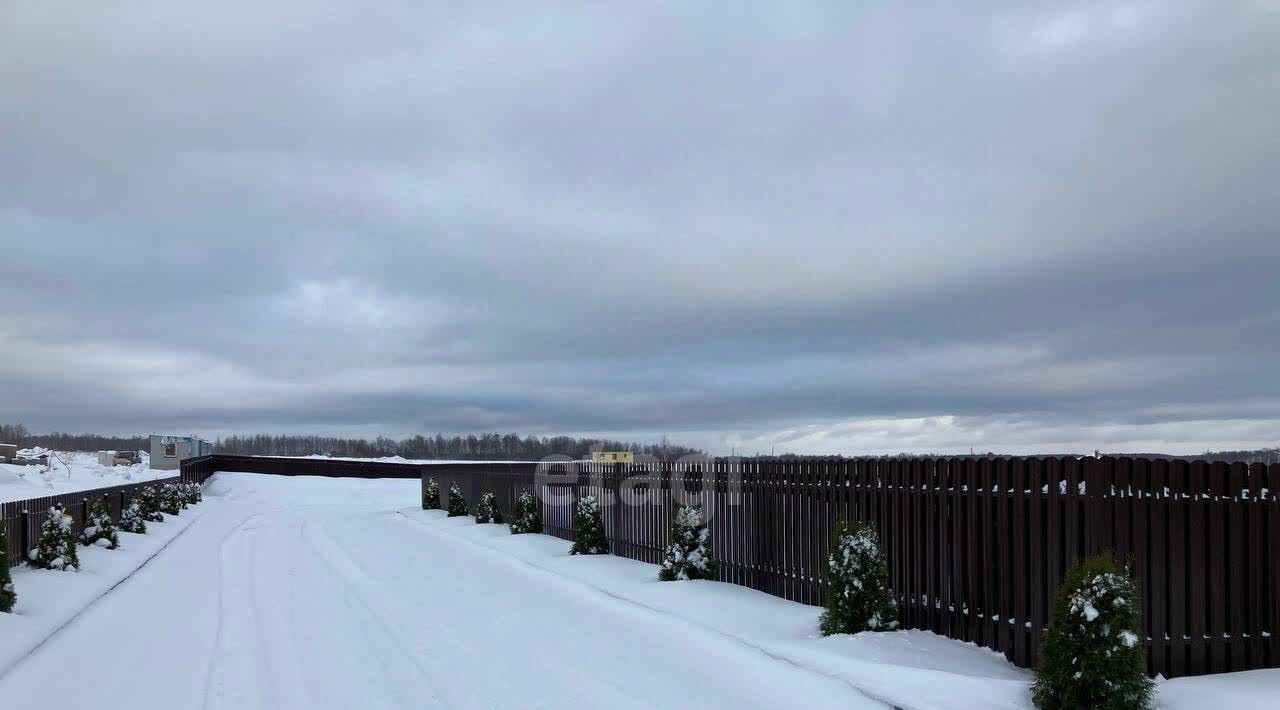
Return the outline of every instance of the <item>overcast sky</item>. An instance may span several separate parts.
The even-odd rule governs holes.
[[[1280,444],[1280,2],[733,2],[173,2],[88,3],[48,0],[0,3],[0,418],[39,431],[305,432],[359,435],[502,431],[660,437],[722,451],[810,453],[1152,451],[1175,453]]]

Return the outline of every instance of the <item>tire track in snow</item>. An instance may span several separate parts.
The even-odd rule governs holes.
[[[683,623],[680,619],[616,600],[590,587],[534,567],[514,564],[508,556],[480,546],[454,544],[450,536],[404,534],[411,529],[390,510],[368,516],[368,520],[345,519],[328,531],[345,548],[358,550],[351,559],[380,580],[385,576],[393,583],[376,585],[376,605],[401,611],[409,626],[432,635],[424,646],[427,655],[437,653],[455,683],[460,676],[492,697],[518,696],[547,706],[705,707],[737,702],[742,707],[780,707],[784,697],[835,700],[852,707],[885,707],[842,679],[833,678],[792,663],[779,663],[768,655]],[[671,679],[679,677],[685,692],[673,692]],[[731,667],[752,675],[741,683]],[[469,696],[470,706],[484,700]],[[408,575],[398,569],[406,566],[414,571]]]
[[[228,564],[227,555],[229,545],[235,540],[244,536],[249,525],[261,517],[259,512],[247,516],[218,541],[217,584],[217,619],[214,643],[207,663],[203,693],[203,708],[207,709],[220,707],[222,692],[218,693],[219,703],[213,703],[216,676],[217,689],[224,692],[226,687],[225,672],[221,659],[225,657],[238,658],[233,654],[228,653],[226,637],[228,618],[232,613],[228,610],[226,568]]]
[[[498,673],[503,667],[488,656],[489,644],[484,642],[476,645],[472,625],[483,623],[482,619],[468,618],[464,615],[447,615],[418,626],[430,628],[437,642],[444,641],[453,645],[442,647],[451,652],[447,661],[455,665],[467,658],[477,659],[489,669],[488,686],[480,686],[484,692],[520,693],[519,686],[504,687],[504,676]],[[348,536],[332,534],[328,531],[316,529],[317,541],[322,539],[327,563],[335,565],[384,606],[393,608],[407,604],[414,605],[414,597],[405,586],[385,583],[372,575],[364,557],[352,554],[342,545]],[[598,706],[643,708],[652,706],[652,702],[638,702],[635,697],[635,687],[629,678],[616,679],[606,676],[593,676],[586,681],[595,688],[587,695],[578,695],[571,701],[564,697],[524,698],[529,707],[567,707],[588,706],[593,702]],[[464,688],[455,688],[457,681],[451,674],[439,682],[433,682],[432,687],[437,690],[436,700],[442,707],[494,707],[483,702],[477,702],[477,688],[475,682]],[[403,655],[406,649],[420,646],[420,642],[405,635],[399,626],[388,626],[365,597],[360,596],[357,601],[400,644],[392,651]],[[545,666],[545,656],[521,658],[527,672],[531,666]],[[371,520],[387,520],[391,509],[366,515]],[[446,584],[457,584],[458,580],[442,570],[438,579]],[[601,703],[599,699],[606,687],[614,693],[608,703]],[[433,678],[438,676],[410,654],[412,661]],[[555,660],[547,669],[553,673],[563,671],[564,665]],[[566,693],[572,688],[586,687],[581,683],[559,687],[559,692]],[[368,529],[368,522],[362,522],[354,526],[356,530]],[[385,567],[375,570],[385,572]]]
[[[303,607],[296,592],[307,587],[298,584],[299,569],[308,552],[303,550],[304,521],[283,511],[249,515],[220,541],[218,574],[219,610],[216,638],[206,671],[203,702],[205,709],[260,707],[313,707],[317,705],[311,689],[318,683],[303,673],[299,630],[327,620],[299,618]]]
[[[306,539],[315,555],[333,573],[330,577],[341,581],[340,590],[345,599],[357,606],[361,616],[382,630],[387,638],[393,639],[396,643],[371,644],[370,640],[378,637],[365,633],[360,636],[365,644],[384,658],[404,660],[424,683],[414,686],[426,694],[425,698],[415,698],[415,704],[424,700],[434,707],[464,707],[464,699],[452,694],[442,698],[442,693],[447,687],[442,685],[437,674],[415,654],[405,652],[414,646],[413,642],[375,610],[360,591],[375,591],[378,585],[338,543],[314,524],[305,524]]]

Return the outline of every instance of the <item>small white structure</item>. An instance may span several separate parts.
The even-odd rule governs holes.
[[[126,450],[124,451],[98,451],[98,465],[109,467],[116,466],[130,466],[141,462],[138,450]]]
[[[194,436],[172,435],[150,435],[150,468],[157,470],[175,470],[179,468],[181,461],[190,458],[208,455],[213,453],[213,445],[209,442]]]
[[[592,451],[592,463],[634,463],[634,454],[630,451]]]

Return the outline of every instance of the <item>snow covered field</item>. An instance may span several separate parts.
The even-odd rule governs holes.
[[[111,467],[98,465],[96,453],[74,452],[58,452],[58,458],[50,457],[51,469],[41,474],[41,467],[0,464],[0,502],[5,502],[69,492],[120,485],[176,475],[176,471],[149,470],[148,456],[144,453],[140,465]]]
[[[207,484],[205,502],[176,520],[186,531],[146,536],[145,545],[168,546],[110,593],[91,601],[148,551],[130,535],[123,551],[85,550],[81,573],[17,571],[18,615],[0,619],[0,697],[18,707],[48,701],[52,691],[60,705],[139,708],[644,707],[786,707],[1029,708],[1028,674],[986,650],[919,631],[824,638],[816,634],[818,610],[734,586],[709,582],[657,583],[655,566],[615,557],[570,558],[566,542],[541,535],[511,536],[504,527],[407,507],[419,499],[418,481],[300,478],[221,473]],[[1280,692],[1280,670],[1166,682],[1160,687],[1163,707],[1271,707]],[[62,627],[34,652],[27,654],[36,635]],[[67,591],[93,585],[99,592]]]

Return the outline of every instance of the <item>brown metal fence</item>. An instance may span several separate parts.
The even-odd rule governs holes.
[[[145,486],[176,482],[181,479],[175,476],[137,483],[80,491],[10,502],[0,503],[0,522],[6,526],[7,532],[9,563],[12,568],[25,563],[28,551],[35,546],[39,536],[40,526],[48,519],[50,509],[59,504],[73,517],[73,531],[78,538],[88,518],[89,507],[104,496],[107,500],[113,519],[119,519],[120,514]]]
[[[181,464],[181,474],[184,481],[193,481],[201,483],[217,471],[225,471],[292,476],[308,476],[370,478],[420,478],[422,464],[406,464],[323,458],[250,456],[214,454],[185,460]]]
[[[202,482],[217,471],[375,478],[436,478],[444,499],[455,482],[473,507],[483,491],[493,491],[507,520],[522,489],[541,494],[545,533],[571,540],[572,501],[590,493],[600,498],[613,554],[658,563],[675,503],[683,490],[709,512],[718,579],[807,604],[821,604],[824,588],[821,569],[835,523],[844,518],[876,522],[905,627],[923,629],[997,650],[1022,667],[1034,667],[1060,579],[1081,558],[1109,550],[1130,563],[1141,588],[1150,672],[1172,677],[1280,666],[1280,501],[1280,466],[1135,459],[1016,458],[727,459],[674,463],[602,464],[470,463],[402,464],[213,455],[183,462],[181,480]],[[77,505],[89,492],[4,504],[7,524],[11,509],[46,510],[52,502]],[[11,547],[19,544],[10,525]]]
[[[1280,666],[1280,502],[1280,466],[1131,459],[1017,458],[874,459],[840,460],[720,460],[694,463],[576,464],[577,476],[536,469],[536,464],[445,464],[425,466],[423,475],[437,478],[443,497],[455,482],[473,506],[482,491],[493,490],[506,517],[519,490],[541,491],[545,532],[571,540],[571,500],[590,493],[601,498],[613,554],[654,563],[660,561],[676,491],[692,491],[710,514],[718,579],[807,604],[821,604],[824,588],[822,569],[834,525],[841,519],[871,520],[877,523],[905,627],[923,629],[997,650],[1022,667],[1034,667],[1064,571],[1081,559],[1109,550],[1131,565],[1141,589],[1150,671],[1169,677]]]

